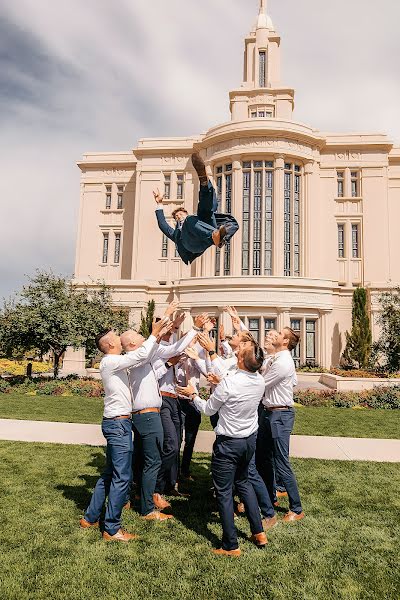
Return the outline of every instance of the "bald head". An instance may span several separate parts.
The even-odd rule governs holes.
[[[135,350],[141,346],[145,340],[143,336],[137,332],[133,330],[128,330],[122,333],[120,337],[123,350],[127,352]]]

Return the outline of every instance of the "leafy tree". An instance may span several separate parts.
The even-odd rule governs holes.
[[[54,378],[58,376],[60,358],[69,346],[76,348],[85,346],[88,356],[94,356],[97,352],[94,339],[99,332],[108,328],[125,329],[128,323],[128,315],[124,310],[113,307],[110,289],[100,282],[96,282],[96,287],[76,287],[70,279],[47,272],[38,270],[19,294],[5,302],[0,312],[0,345],[4,354],[11,356],[17,352],[24,352],[35,349],[42,355],[51,351],[54,359]]]
[[[374,349],[381,360],[383,368],[389,372],[394,373],[400,371],[400,285],[391,290],[380,295],[379,301],[381,309],[378,319],[378,323],[381,328],[381,332],[378,342],[374,345]]]
[[[147,306],[146,311],[143,315],[143,311],[141,314],[141,323],[139,331],[141,335],[142,335],[147,339],[151,333],[152,327],[152,323],[154,318],[155,306],[155,300],[149,300]]]
[[[372,347],[372,336],[367,306],[367,291],[363,288],[359,287],[353,292],[352,307],[352,328],[350,333],[346,331],[346,347],[343,354],[344,361],[351,366],[359,368],[367,368],[369,364]]]

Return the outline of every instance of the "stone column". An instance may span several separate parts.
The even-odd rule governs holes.
[[[85,348],[80,348],[76,350],[72,347],[68,347],[64,355],[62,368],[60,372],[60,376],[65,376],[71,374],[75,374],[81,376],[86,376],[86,367]]]
[[[319,312],[318,329],[317,333],[318,335],[317,350],[318,348],[317,360],[320,365],[321,366],[329,369],[331,365],[331,360],[330,356],[331,348],[331,341],[328,337],[328,329],[327,325],[328,315],[331,311],[324,309],[320,309]]]
[[[239,230],[231,240],[230,244],[231,260],[231,276],[236,277],[240,277],[242,260],[241,256],[242,238],[241,216],[243,211],[242,198],[242,172],[241,157],[238,157],[232,164],[233,173],[232,182],[232,213],[238,221],[240,228]]]
[[[284,155],[275,155],[275,161],[274,183],[273,204],[273,276],[284,276]]]
[[[277,327],[278,331],[279,331],[285,327],[290,327],[290,316],[291,308],[287,307],[278,307],[277,310]]]
[[[311,216],[310,216],[312,192],[312,177],[314,173],[314,162],[307,162],[304,167],[304,189],[301,197],[302,203],[301,201],[300,242],[300,258],[301,276],[306,277],[310,277],[310,258],[311,236]]]

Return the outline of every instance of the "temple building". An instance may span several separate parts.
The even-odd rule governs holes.
[[[132,322],[138,325],[141,311],[150,298],[162,307],[174,298],[191,314],[208,311],[229,327],[230,319],[222,309],[227,304],[235,305],[253,335],[261,341],[267,330],[290,325],[301,333],[301,343],[295,352],[296,365],[309,363],[327,367],[337,365],[345,342],[345,333],[351,326],[351,303],[354,288],[361,285],[369,290],[373,335],[379,331],[376,321],[379,293],[400,283],[400,237],[397,229],[400,222],[400,146],[395,146],[386,135],[371,133],[324,133],[293,119],[295,91],[282,83],[280,65],[281,39],[266,11],[266,0],[260,0],[258,20],[245,40],[243,83],[229,94],[231,120],[212,128],[203,135],[169,138],[144,138],[129,152],[86,154],[78,164],[81,171],[81,191],[75,274],[77,283],[103,280],[113,288],[115,303],[129,310]],[[193,150],[199,151],[206,161],[208,173],[217,190],[221,211],[234,214],[241,228],[229,244],[220,250],[212,248],[188,267],[177,256],[173,243],[162,236],[157,226],[152,190],[158,187],[165,195],[165,215],[172,224],[171,212],[182,204],[191,213],[196,212],[199,184],[190,159]]]

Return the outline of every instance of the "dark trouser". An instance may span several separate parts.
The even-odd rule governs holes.
[[[135,464],[137,468],[136,482],[141,496],[141,514],[146,515],[154,511],[153,495],[155,491],[156,483],[158,475],[162,462],[163,430],[160,414],[149,412],[150,413],[136,414],[132,414],[132,421],[134,433],[134,446]]]
[[[257,534],[263,531],[259,508],[254,490],[248,478],[248,467],[251,459],[254,455],[256,443],[256,433],[246,438],[237,439],[224,436],[217,436],[213,449],[211,468],[213,479],[223,531],[222,548],[226,550],[238,549],[237,533],[234,522],[233,489],[234,484],[245,506],[246,514],[253,534]]]
[[[225,240],[227,244],[231,238],[239,228],[237,221],[230,215],[217,214],[218,204],[216,193],[210,181],[209,180],[207,186],[200,186],[199,197],[199,202],[197,212],[197,216],[193,215],[186,218],[183,227],[182,243],[188,251],[198,254],[203,252],[209,247],[214,245],[212,237],[213,232],[223,224],[226,228],[226,233]]]
[[[275,483],[274,466],[276,470],[276,476],[283,484],[288,494],[290,510],[297,513],[302,513],[302,508],[296,479],[289,460],[289,453],[290,435],[292,431],[294,423],[295,415],[294,409],[287,410],[272,410],[274,411],[263,410],[260,419],[260,424],[257,441],[256,464],[259,472],[264,480],[271,498],[275,498]]]
[[[190,465],[193,453],[194,446],[201,421],[201,414],[196,409],[191,402],[190,402],[185,398],[179,398],[179,402],[181,414],[181,420],[184,430],[184,439],[185,443],[181,463],[181,472],[183,476],[190,476]]]
[[[132,472],[132,456],[133,452],[132,429],[132,424],[130,419],[113,420],[109,419],[103,419],[102,426],[102,432],[107,441],[106,458],[106,468],[97,482],[89,505],[85,513],[85,519],[91,523],[98,522],[106,498],[108,495],[108,502],[105,515],[104,528],[107,533],[114,535],[121,528],[121,518],[122,510],[127,498]]]
[[[249,480],[252,485],[256,495],[261,514],[263,518],[272,518],[275,514],[274,508],[268,491],[263,479],[257,471],[255,459],[255,455],[254,454],[249,464],[248,470]]]
[[[162,450],[162,463],[158,474],[156,486],[156,492],[162,494],[169,488],[173,488],[177,482],[179,461],[179,454],[181,442],[180,438],[181,432],[181,424],[179,410],[178,400],[170,397],[162,396],[162,404],[160,413],[164,436],[164,440]]]

